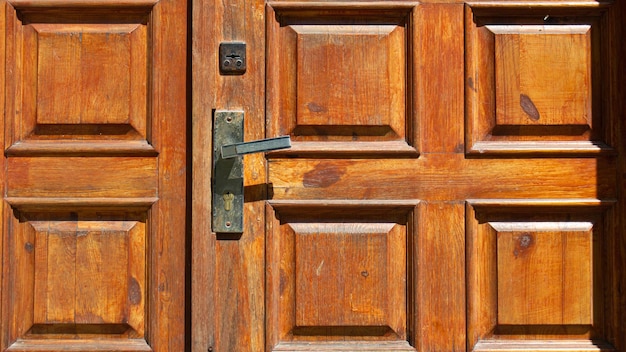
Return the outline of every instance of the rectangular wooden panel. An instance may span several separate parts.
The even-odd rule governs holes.
[[[41,124],[104,123],[121,124],[130,122],[131,104],[140,104],[145,112],[146,101],[131,102],[131,77],[142,80],[132,88],[139,89],[145,85],[145,55],[144,60],[143,78],[140,72],[131,72],[132,67],[131,62],[137,58],[131,58],[131,35],[139,25],[130,25],[121,26],[96,26],[77,28],[56,25],[38,25],[34,27],[38,32],[38,50],[37,123]],[[59,84],[67,88],[63,90],[58,89]],[[145,119],[145,113],[140,118]]]
[[[154,154],[154,149],[148,142],[151,138],[148,127],[150,121],[148,101],[151,92],[148,50],[151,44],[148,35],[151,26],[146,23],[150,8],[139,6],[130,11],[117,12],[89,9],[60,16],[43,8],[27,11],[11,11],[17,18],[12,32],[8,33],[14,49],[23,48],[25,53],[8,58],[7,65],[11,71],[15,92],[22,91],[11,98],[16,110],[7,110],[8,122],[5,127],[8,138],[6,148],[10,154],[21,154],[51,152],[66,154],[104,151],[122,153],[132,150],[136,153]]]
[[[69,197],[84,198],[116,197],[127,198],[156,197],[156,181],[154,177],[157,171],[157,161],[153,158],[87,158],[73,157],[62,159],[42,157],[32,158],[13,158],[8,161],[8,197],[46,197],[65,198]]]
[[[297,85],[296,89],[297,113],[296,121],[298,125],[331,126],[387,126],[402,137],[404,131],[406,88],[404,27],[392,25],[346,25],[291,25],[292,30],[297,34]]]
[[[281,350],[280,346],[290,342],[296,351],[311,345],[320,351],[333,347],[327,343],[334,341],[361,341],[363,348],[377,348],[377,343],[396,341],[395,348],[407,349],[408,325],[407,299],[414,296],[407,285],[413,274],[406,271],[409,252],[407,245],[413,241],[413,210],[416,205],[409,202],[341,202],[320,204],[301,202],[273,202],[268,208],[268,218],[280,218],[280,222],[273,220],[268,237],[268,286],[272,288],[268,292],[269,345]]]
[[[34,306],[26,309],[33,309],[35,326],[33,331],[46,331],[42,326],[48,326],[59,333],[82,332],[80,325],[91,326],[90,331],[98,333],[97,326],[102,325],[100,330],[107,331],[106,324],[128,325],[126,329],[122,328],[121,333],[132,327],[133,334],[141,336],[144,330],[145,272],[144,259],[137,261],[145,256],[145,226],[142,222],[132,221],[105,221],[71,220],[72,215],[38,213],[25,215],[23,219],[34,218],[24,225],[26,231],[31,225],[35,232],[35,242],[26,242],[25,247],[35,259],[33,272],[25,274],[34,281]],[[80,218],[90,219],[91,215],[82,214]]]
[[[522,26],[501,26],[491,25],[487,27],[495,34],[496,126],[562,125],[592,128],[591,93],[591,25],[551,26],[530,25]]]
[[[269,135],[292,134],[293,147],[274,155],[304,155],[383,155],[416,156],[411,89],[411,66],[410,43],[412,39],[411,16],[412,5],[388,5],[380,3],[345,9],[340,13],[335,12],[330,2],[328,7],[274,2],[268,9],[268,50],[269,56],[268,89],[276,94],[268,95]]]
[[[612,152],[614,143],[606,129],[607,115],[603,113],[602,98],[607,88],[602,67],[607,65],[606,58],[600,54],[606,49],[603,39],[607,30],[602,7],[588,9],[550,5],[542,12],[535,12],[516,5],[500,7],[476,4],[466,8],[466,57],[468,71],[466,79],[466,142],[466,152],[474,155],[497,154],[537,155],[546,154],[596,154]]]
[[[593,296],[592,267],[592,223],[582,223],[578,229],[572,227],[565,231],[556,231],[560,224],[555,224],[553,229],[530,231],[497,229],[498,323],[510,325],[549,325],[553,324],[570,325],[585,324],[589,325],[593,324],[592,307]]]
[[[612,302],[600,294],[608,282],[606,263],[602,257],[607,249],[603,244],[612,241],[610,232],[605,231],[612,204],[589,200],[578,204],[561,201],[541,202],[532,202],[528,200],[472,200],[468,206],[468,312],[470,319],[468,323],[469,340],[472,347],[479,341],[546,340],[570,341],[574,349],[586,350],[582,341],[592,339],[608,342],[603,317]],[[504,345],[493,344],[494,348],[508,351]],[[519,344],[520,350],[533,347]],[[539,347],[548,348],[548,344]]]
[[[296,325],[301,327],[322,326],[380,326],[389,325],[387,313],[388,297],[388,283],[398,281],[398,278],[388,277],[388,264],[393,258],[387,257],[394,254],[386,247],[396,241],[390,237],[393,224],[328,223],[330,224],[299,224],[295,225],[296,309]]]

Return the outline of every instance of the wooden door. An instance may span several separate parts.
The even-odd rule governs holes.
[[[626,271],[624,172],[624,106],[626,10],[624,2],[496,1],[392,1],[228,1],[195,0],[193,4],[193,201],[192,350],[197,351],[622,351],[626,351]],[[290,150],[244,157],[245,231],[239,239],[210,233],[211,113],[214,109],[245,111],[245,141],[288,134],[294,144]],[[248,68],[244,75],[219,75],[217,49],[220,42],[246,41]]]
[[[4,150],[0,174],[3,199],[2,206],[0,351],[184,351],[185,345],[186,110],[186,2],[177,0],[149,1],[140,0],[116,1],[51,0],[35,1],[7,0],[0,4],[0,52],[3,112],[0,137]]]

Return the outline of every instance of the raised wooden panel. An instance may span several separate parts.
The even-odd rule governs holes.
[[[11,220],[12,231],[10,236],[5,237],[6,242],[5,263],[9,263],[6,280],[12,284],[7,286],[7,315],[12,321],[9,340],[23,344],[27,341],[35,341],[31,347],[26,343],[25,348],[40,350],[36,345],[46,339],[51,339],[48,349],[60,349],[61,345],[53,343],[55,339],[70,338],[75,340],[74,344],[93,338],[112,338],[129,341],[126,347],[130,350],[145,350],[148,346],[146,342],[131,348],[138,339],[143,340],[146,328],[147,275],[146,271],[147,241],[146,223],[147,215],[145,211],[128,211],[111,208],[99,210],[82,210],[75,212],[16,211]],[[12,350],[19,350],[18,346],[12,346]]]
[[[137,24],[76,26],[48,24],[36,24],[32,26],[36,33],[37,53],[37,74],[36,125],[56,124],[124,124],[129,122],[131,117],[142,117],[143,131],[145,135],[146,85],[146,28]],[[141,95],[137,102],[131,99],[131,90]],[[65,91],[56,89],[59,85],[66,87]],[[133,48],[130,42],[135,42]]]
[[[297,38],[296,117],[297,126],[331,126],[336,129],[345,126],[386,126],[403,134],[405,95],[405,47],[404,28],[396,25],[294,25],[290,26]]]
[[[510,126],[557,125],[576,126],[583,129],[591,129],[591,27],[587,25],[556,26],[544,25],[490,25],[486,28],[495,35],[496,126]]]
[[[487,5],[476,5],[467,8],[466,34],[466,58],[468,70],[466,80],[466,134],[467,138],[466,152],[473,154],[595,154],[613,151],[604,126],[608,113],[602,106],[602,95],[606,88],[603,82],[603,72],[601,67],[606,60],[606,49],[602,47],[605,25],[602,9],[568,9],[554,8],[540,13],[513,6],[496,11]]]
[[[359,11],[344,9],[338,12],[322,6],[311,9],[302,4],[291,7],[287,4],[274,3],[268,10],[268,46],[269,54],[268,89],[274,93],[268,95],[269,135],[292,135],[293,147],[277,154],[304,155],[349,155],[386,154],[417,156],[411,110],[411,59],[409,43],[412,36],[410,15],[411,5],[384,8],[379,4]]]
[[[545,227],[533,226],[529,229],[509,223],[499,224],[494,223],[490,224],[496,232],[497,251],[498,323],[506,325],[589,325],[593,324],[592,307],[592,257],[592,223],[583,223],[574,224],[554,223],[540,224]]]
[[[19,8],[8,11],[12,25],[9,32],[11,49],[24,51],[8,57],[6,63],[13,85],[9,91],[13,106],[7,105],[8,122],[5,126],[8,137],[5,147],[9,155],[87,153],[104,152],[120,154],[156,154],[150,143],[150,114],[149,97],[151,92],[148,54],[150,50],[149,23],[150,5],[137,6],[127,11],[96,10],[78,5],[76,11],[60,16],[48,7],[38,7],[32,4],[21,4]]]
[[[408,249],[413,238],[413,214],[416,204],[392,202],[341,203],[321,205],[277,201],[268,206],[268,216],[272,219],[268,236],[268,284],[272,289],[268,289],[268,332],[269,344],[279,350],[287,345],[297,350],[309,345],[321,350],[332,347],[331,341],[349,341],[362,343],[362,347],[376,348],[377,343],[396,341],[393,346],[402,350],[415,350],[408,345],[408,327],[407,298],[411,297],[407,283],[411,281],[412,272],[407,272]]]
[[[606,263],[603,258],[611,240],[609,228],[611,203],[604,203],[594,200],[571,202],[564,200],[551,202],[523,200],[513,201],[478,200],[470,201],[467,209],[468,307],[470,345],[481,341],[545,340],[565,341],[585,351],[585,341],[611,341],[605,330],[604,313],[611,304],[601,293],[607,284]],[[513,345],[501,344],[502,352]],[[549,348],[548,341],[537,348]],[[498,343],[493,346],[496,351]]]
[[[129,312],[138,313],[142,319],[145,284],[145,262],[142,258],[145,254],[145,228],[143,223],[132,221],[94,221],[62,222],[34,221],[30,223],[35,230],[34,253],[35,257],[34,324],[54,324],[61,323],[84,324],[125,324],[128,316],[131,320],[138,320]]]
[[[377,223],[373,224],[346,223],[313,224],[300,223],[291,225],[295,235],[296,299],[296,325],[300,327],[329,326],[389,326],[387,306],[390,300],[388,287],[403,281],[403,277],[394,277],[403,272],[387,265],[393,252],[389,246],[395,244],[400,240],[400,253],[405,250],[402,244],[405,235],[394,229],[394,224]]]

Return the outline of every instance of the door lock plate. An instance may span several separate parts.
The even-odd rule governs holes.
[[[274,150],[289,148],[291,144],[290,136],[282,136],[273,138],[244,142],[244,111],[225,111],[219,110],[214,112],[213,139],[213,175],[212,184],[213,188],[212,203],[212,231],[216,233],[229,234],[243,234],[244,222],[244,178],[243,155],[253,153],[262,153]]]
[[[234,144],[243,142],[244,113],[240,111],[216,111],[214,115],[213,146],[213,188],[212,221],[212,231],[216,233],[243,233],[243,206],[244,202],[243,183],[243,161],[242,157],[222,158],[222,146]]]

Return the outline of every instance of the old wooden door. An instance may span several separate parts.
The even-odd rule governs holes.
[[[0,42],[2,121],[3,162],[0,171],[2,202],[0,340],[0,351],[182,351],[185,347],[185,297],[186,99],[186,2],[178,0],[147,1],[55,0],[30,1],[8,0],[0,3]]]
[[[626,351],[626,270],[624,203],[624,66],[625,3],[585,1],[485,1],[465,3],[454,1],[323,1],[225,1],[196,0],[193,4],[193,244],[192,351],[298,351],[351,350],[386,351]],[[245,157],[245,228],[240,238],[211,233],[211,123],[214,109],[245,111],[245,141],[290,134],[294,146],[289,150]],[[217,46],[230,40],[247,42],[247,71],[241,75],[219,75]]]

